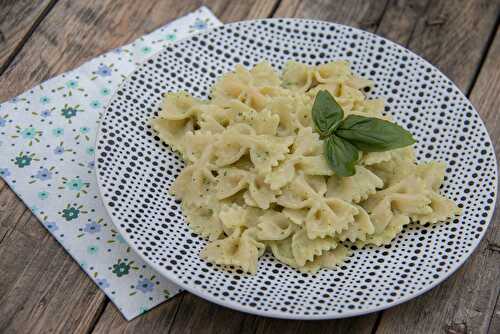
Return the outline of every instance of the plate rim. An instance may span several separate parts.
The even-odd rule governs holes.
[[[221,306],[245,313],[271,318],[295,320],[318,320],[339,319],[364,315],[381,311],[409,301],[428,292],[446,280],[458,270],[470,257],[481,243],[489,228],[494,214],[496,210],[499,185],[495,181],[493,204],[487,215],[485,227],[475,242],[453,267],[443,276],[421,289],[400,299],[375,307],[358,310],[348,310],[342,313],[317,315],[293,314],[283,312],[279,310],[260,311],[252,307],[242,305],[230,300],[221,300],[208,294],[204,290],[188,284],[184,284],[179,277],[164,271],[162,267],[148,259],[136,246],[120,226],[120,222],[111,214],[112,210],[104,199],[102,180],[99,172],[101,163],[96,160],[96,176],[100,198],[112,223],[127,243],[140,258],[160,275],[181,288],[201,298]],[[229,26],[245,23],[251,24],[264,21],[293,21],[314,22],[336,26],[354,30],[362,34],[367,34],[383,40],[387,43],[402,48],[437,71],[445,78],[451,82],[459,94],[463,98],[472,106],[486,132],[489,143],[493,150],[494,162],[494,180],[498,181],[498,161],[490,134],[481,115],[469,99],[452,80],[437,67],[415,52],[400,44],[377,34],[354,27],[339,23],[321,20],[304,18],[262,18],[258,19],[246,20],[228,23],[211,29],[205,32],[192,35],[174,42],[174,44],[188,40],[194,37],[200,37],[211,34],[214,30],[221,30]],[[128,75],[119,85],[104,108],[101,120],[104,118],[113,101],[126,83],[145,66],[148,61],[158,58],[162,52],[166,52],[167,45],[137,65],[133,72]],[[99,121],[95,145],[95,156],[97,157],[101,151],[97,146],[103,134],[102,130],[103,124]],[[171,297],[160,303],[169,301]]]

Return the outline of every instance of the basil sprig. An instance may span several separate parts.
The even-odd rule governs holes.
[[[324,149],[325,157],[330,166],[338,176],[351,176],[355,174],[355,165],[359,157],[359,151],[370,152],[378,152],[390,150],[411,145],[416,142],[413,137],[412,134],[397,124],[377,118],[354,115],[349,115],[344,120],[344,112],[333,96],[326,89],[318,92],[315,99],[312,110],[312,119],[322,139],[324,139]]]

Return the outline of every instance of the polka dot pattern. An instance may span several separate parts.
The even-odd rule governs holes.
[[[469,102],[451,81],[423,59],[395,44],[372,34],[348,27],[325,22],[291,19],[270,19],[229,24],[170,46],[138,68],[123,85],[110,104],[103,118],[97,145],[97,170],[102,197],[115,224],[134,249],[162,274],[194,293],[212,301],[244,311],[269,316],[306,319],[346,317],[383,309],[417,296],[445,279],[469,256],[484,234],[493,212],[497,185],[496,160],[490,139],[480,118]],[[178,202],[166,192],[184,165],[179,157],[156,137],[148,121],[158,113],[164,92],[185,90],[198,97],[208,98],[210,88],[218,76],[233,69],[238,62],[251,67],[266,58],[278,70],[290,59],[309,64],[319,64],[335,59],[348,59],[357,73],[377,82],[370,97],[385,96],[387,103],[386,112],[394,116],[397,122],[412,131],[418,141],[417,152],[419,160],[441,159],[448,163],[447,175],[442,192],[457,202],[465,211],[459,219],[431,226],[410,225],[390,245],[356,250],[339,270],[323,270],[316,274],[302,274],[280,263],[267,253],[261,258],[257,275],[252,276],[235,269],[226,270],[199,259],[199,253],[206,241],[191,233],[184,219]]]

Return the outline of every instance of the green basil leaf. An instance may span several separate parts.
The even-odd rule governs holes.
[[[312,109],[312,117],[315,124],[317,128],[322,135],[327,135],[334,126],[338,124],[344,117],[344,113],[340,105],[336,102],[334,98],[327,90],[322,90],[317,93]]]
[[[353,145],[347,141],[339,137],[332,135],[325,140],[324,149],[325,153],[325,157],[327,161],[336,174],[340,176],[351,176],[355,174],[355,164],[359,158],[358,149]]]
[[[346,119],[341,122],[335,134],[356,146],[359,150],[367,152],[377,152],[390,150],[411,145],[416,142],[411,133],[395,123],[380,119],[355,115],[349,115]]]

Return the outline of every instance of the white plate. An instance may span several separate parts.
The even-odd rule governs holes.
[[[179,42],[167,48],[140,66],[121,87],[112,100],[103,118],[97,143],[97,170],[101,195],[113,222],[132,248],[162,275],[193,293],[216,303],[242,311],[265,316],[300,319],[340,318],[368,313],[404,302],[434,287],[457,269],[473,251],[483,236],[493,213],[497,186],[497,171],[495,154],[488,134],[477,112],[454,84],[429,63],[406,49],[380,37],[349,27],[320,21],[293,19],[269,19],[230,24]],[[389,246],[360,249],[339,270],[323,270],[314,275],[301,274],[267,255],[260,260],[258,272],[254,277],[235,270],[229,272],[205,262],[198,255],[206,241],[192,234],[185,222],[179,204],[166,192],[183,166],[182,161],[152,133],[149,121],[158,112],[163,93],[186,90],[196,96],[206,98],[216,78],[239,63],[252,67],[264,58],[279,70],[288,59],[311,64],[322,63],[335,59],[347,59],[352,63],[355,72],[378,83],[370,96],[386,96],[387,110],[401,124],[410,130],[418,140],[416,147],[419,160],[437,159],[446,161],[449,167],[442,192],[465,209],[459,219],[428,227],[410,226]]]

